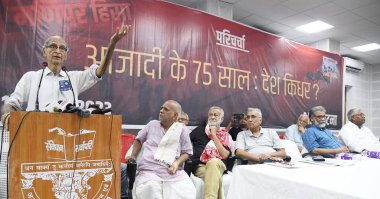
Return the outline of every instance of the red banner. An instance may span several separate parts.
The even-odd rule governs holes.
[[[165,2],[149,0],[98,0],[82,1],[36,0],[32,1],[14,0],[2,0],[0,7],[1,11],[0,30],[1,34],[0,93],[4,100],[12,92],[18,80],[27,71],[40,69],[43,61],[41,50],[44,40],[52,35],[62,35],[68,43],[70,49],[66,66],[70,70],[81,70],[94,63],[99,63],[105,51],[110,36],[121,23],[130,24],[134,27],[129,35],[118,43],[111,63],[103,80],[80,96],[82,108],[95,103],[107,108],[112,108],[114,114],[122,114],[124,124],[144,124],[149,120],[158,118],[159,108],[166,99],[178,100],[190,117],[191,125],[198,125],[206,119],[208,108],[214,105],[224,108],[226,121],[233,112],[244,112],[247,107],[259,107],[263,113],[263,127],[284,128],[295,122],[298,115],[317,105],[323,105],[328,111],[328,126],[333,129],[341,128],[342,106],[342,56],[322,51],[224,19],[198,11]]]

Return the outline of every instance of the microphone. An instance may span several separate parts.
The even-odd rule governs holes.
[[[88,109],[91,114],[104,114],[112,111],[112,109],[111,108],[105,109],[101,109],[100,110],[99,105],[95,104],[91,104],[93,105],[90,105]]]
[[[89,112],[92,114],[104,114],[112,111],[112,109],[110,108],[106,109],[96,109],[92,111]]]
[[[110,108],[106,109],[102,109],[102,114],[104,114],[112,111],[112,109]]]
[[[66,109],[62,112],[65,113],[72,113],[77,112],[79,108],[74,105],[70,103],[69,102],[66,106]]]
[[[88,118],[90,116],[90,112],[87,110],[79,108],[81,107],[76,107],[76,106],[70,103],[68,103],[65,110],[64,109],[63,113],[77,113],[80,117],[84,118]]]
[[[93,109],[95,110],[89,109],[90,114],[103,114],[101,109]]]
[[[291,162],[291,156],[287,156],[282,160],[285,162]]]
[[[33,110],[37,112],[41,111],[38,109],[40,108],[39,105],[39,93],[43,77],[45,68],[44,67],[42,71],[41,73],[40,80],[38,86],[36,98],[35,103],[35,110]],[[47,62],[43,62],[42,65],[45,67],[48,66]]]
[[[57,102],[55,101],[48,104],[47,105],[45,108],[45,111],[50,112],[64,112],[67,108],[67,106],[71,104],[71,100],[69,99],[63,99],[65,100],[60,100]]]
[[[270,163],[273,162],[286,163],[290,163],[291,161],[291,157],[289,156],[287,156],[282,159],[278,159],[274,158],[276,159],[270,159],[272,158],[265,159],[260,162],[260,164],[268,162]]]
[[[52,102],[46,105],[45,110],[47,112],[62,112],[61,106],[60,105],[60,101],[56,102],[58,101],[53,101],[55,102]]]
[[[42,66],[47,67],[48,65],[48,63],[46,62],[42,62]]]

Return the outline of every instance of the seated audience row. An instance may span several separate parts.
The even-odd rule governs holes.
[[[361,153],[367,151],[380,151],[380,142],[379,140],[368,127],[364,126],[365,120],[365,116],[361,109],[358,108],[350,109],[347,114],[348,121],[340,130],[338,138],[329,130],[326,127],[326,111],[324,107],[320,106],[315,106],[310,111],[310,119],[311,123],[310,127],[305,130],[307,123],[307,115],[303,114],[299,116],[297,124],[292,125],[286,130],[285,138],[294,141],[299,147],[300,151],[303,146],[310,152],[314,154],[335,154],[349,152]],[[339,141],[340,138],[343,142],[343,146]]]
[[[189,120],[188,115],[183,112],[179,103],[173,100],[168,100],[162,105],[159,115],[159,121],[155,120],[151,121],[139,132],[133,145],[132,155],[127,157],[127,161],[131,159],[137,160],[137,172],[133,194],[134,199],[145,198],[196,198],[195,188],[190,179],[183,170],[183,163],[190,157],[192,161],[192,173],[204,181],[204,198],[222,198],[222,177],[227,169],[227,159],[234,154],[239,157],[248,160],[250,164],[260,163],[267,160],[284,158],[286,154],[278,135],[273,129],[265,129],[261,127],[262,119],[261,109],[255,108],[248,108],[242,120],[241,130],[237,135],[235,144],[226,128],[220,128],[224,118],[224,112],[222,108],[213,105],[209,110],[207,124],[196,128],[192,131],[185,127]],[[330,130],[326,129],[326,110],[321,106],[316,106],[309,111],[311,124],[308,129],[309,118],[305,113],[299,116],[297,123],[288,128],[285,137],[295,142],[301,152],[305,148],[312,154],[334,154],[352,151],[362,152],[364,150],[379,150],[380,143],[369,129],[363,126],[366,118],[360,109],[349,110],[348,117],[350,122],[343,127],[340,133],[342,139],[348,148],[342,145]],[[140,158],[136,158],[141,150]]]
[[[181,111],[181,107],[178,102],[169,99],[161,108],[159,116],[159,121],[154,120],[150,122],[139,132],[133,145],[132,154],[127,160],[133,159],[137,160],[138,167],[133,194],[134,198],[146,198],[146,194],[150,194],[150,198],[191,198],[195,197],[194,185],[188,182],[189,178],[183,174],[183,170],[178,167],[191,155],[193,174],[198,177],[204,180],[204,198],[222,198],[222,176],[227,168],[226,163],[227,159],[234,152],[233,141],[227,130],[220,127],[224,117],[224,111],[220,107],[214,106],[209,109],[207,124],[196,128],[189,134],[186,127],[177,122]],[[264,129],[260,126],[262,122],[262,117],[260,109],[254,108],[249,108],[246,113],[247,130],[241,132],[237,135],[236,150],[238,156],[247,159],[252,163],[257,163],[269,158],[279,157],[282,158],[286,155],[284,150],[281,145],[280,140],[277,134],[274,130]],[[140,158],[136,158],[143,145],[144,147]]]

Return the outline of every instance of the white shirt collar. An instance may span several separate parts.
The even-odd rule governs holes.
[[[52,71],[49,69],[51,68],[45,67],[44,76],[47,75],[45,76],[50,75],[54,75]],[[62,70],[60,70],[59,76],[66,77],[67,76],[65,72]]]

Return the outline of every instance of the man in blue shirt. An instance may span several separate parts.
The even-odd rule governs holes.
[[[305,148],[311,153],[316,154],[335,154],[349,152],[348,148],[343,146],[339,143],[337,139],[330,130],[326,129],[326,109],[321,106],[315,106],[310,111],[310,119],[312,123],[312,126],[306,130],[302,137],[304,144]]]

